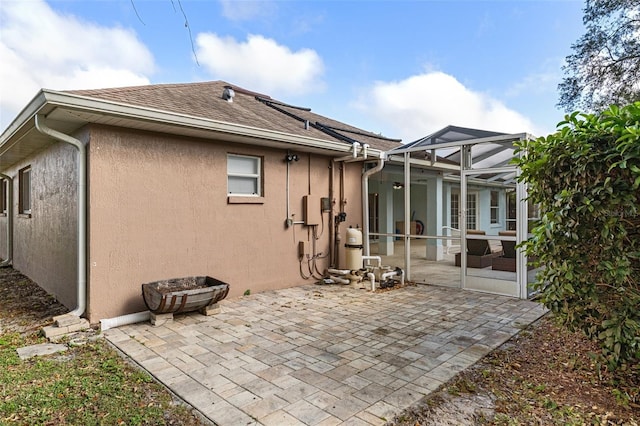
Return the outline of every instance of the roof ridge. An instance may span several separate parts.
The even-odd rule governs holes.
[[[322,139],[351,143],[355,141],[369,144],[377,149],[386,150],[400,143],[400,139],[392,139],[337,120],[333,118],[312,112],[310,108],[294,105],[222,80],[184,83],[164,83],[97,89],[71,90],[60,92],[74,96],[94,98],[104,101],[187,115],[281,131],[300,136],[310,136]],[[237,102],[225,102],[224,93],[225,88],[233,89]],[[257,105],[268,106],[272,112],[260,109]],[[302,127],[296,122],[304,122]]]
[[[142,85],[115,87],[110,87],[90,89],[84,89],[64,90],[60,92],[66,93],[89,92],[103,92],[118,93],[135,92],[141,90],[146,90],[158,88],[172,88],[187,87],[195,85],[211,85],[217,83],[219,83],[231,86],[226,82],[221,80],[213,80],[209,81],[196,82],[184,83],[159,83]],[[236,86],[232,86],[235,90]]]
[[[256,100],[260,101],[261,102],[266,102],[277,105],[287,107],[304,111],[311,112],[311,108],[298,106],[279,101],[273,99],[269,97],[257,96],[256,95]]]

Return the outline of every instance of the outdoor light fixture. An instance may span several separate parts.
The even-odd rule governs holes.
[[[394,182],[393,187],[393,189],[402,189],[404,186],[405,185],[399,182]]]
[[[288,164],[289,163],[293,161],[297,161],[299,160],[299,156],[296,154],[292,154],[291,152],[287,152],[287,153],[285,156],[285,160]]]

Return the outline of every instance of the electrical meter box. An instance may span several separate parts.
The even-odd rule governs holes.
[[[310,194],[303,196],[303,211],[304,217],[303,217],[305,225],[309,226],[320,225],[322,220],[321,213],[321,198]]]

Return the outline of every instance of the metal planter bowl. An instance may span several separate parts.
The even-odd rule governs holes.
[[[216,303],[226,297],[229,291],[229,284],[223,282],[208,276],[195,276],[191,277],[177,278],[142,284],[142,293],[146,306],[152,313],[157,314],[189,312],[194,311]]]

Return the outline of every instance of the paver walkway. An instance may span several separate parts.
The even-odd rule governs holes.
[[[107,339],[210,420],[219,425],[380,425],[434,390],[461,370],[471,365],[544,313],[543,307],[533,302],[455,289],[418,285],[382,293],[375,293],[338,286],[317,286],[309,285],[222,301],[222,312],[209,318],[196,313],[177,316],[173,322],[160,326],[141,323],[104,331]]]

